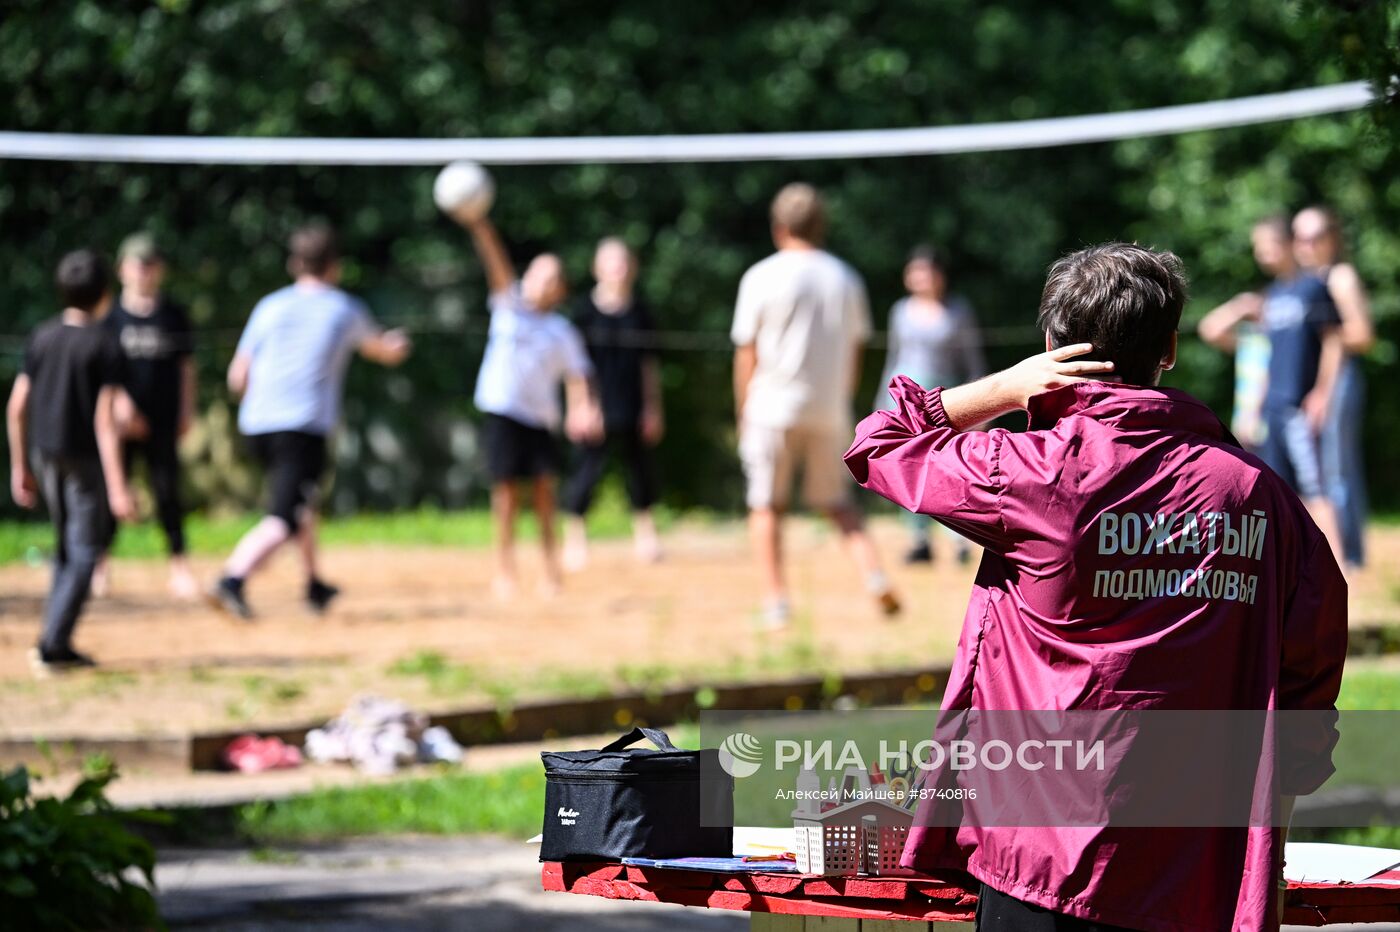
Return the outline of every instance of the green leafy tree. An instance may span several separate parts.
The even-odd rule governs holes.
[[[804,4],[464,3],[428,0],[393,10],[362,0],[301,4],[252,0],[48,4],[17,0],[0,20],[0,125],[10,129],[84,132],[379,137],[611,135],[901,127],[1057,116],[1218,99],[1382,73],[1365,19],[1388,5],[1283,7],[1271,0],[1031,0]],[[642,255],[641,287],[673,336],[663,357],[669,433],[660,458],[671,502],[732,507],[740,500],[726,334],[739,275],[768,251],[766,202],[782,183],[801,177],[822,186],[832,201],[832,247],[865,274],[879,319],[899,292],[901,260],[912,244],[931,239],[949,247],[955,288],[970,297],[988,331],[991,361],[1001,365],[1036,347],[1033,317],[1045,266],[1059,254],[1088,242],[1127,237],[1175,249],[1188,261],[1196,296],[1187,318],[1256,281],[1244,235],[1257,212],[1327,199],[1346,217],[1355,261],[1374,293],[1386,340],[1370,362],[1374,385],[1393,354],[1400,243],[1395,237],[1396,151],[1368,113],[1201,134],[1034,151],[837,162],[499,167],[496,219],[517,252],[559,249],[578,287],[585,283],[591,246],[602,234],[622,234]],[[0,346],[0,379],[15,371],[20,333],[53,310],[47,278],[59,254],[82,242],[111,247],[132,228],[151,228],[173,245],[176,292],[190,300],[201,328],[202,422],[190,450],[198,501],[251,504],[256,485],[242,464],[220,375],[255,298],[284,282],[282,243],[292,225],[314,215],[339,223],[352,259],[346,277],[387,322],[407,322],[419,332],[417,356],[396,373],[353,369],[333,508],[480,501],[470,391],[485,335],[484,286],[463,234],[433,209],[430,168],[157,166],[0,162],[0,254],[9,259],[0,288],[11,333]],[[1225,409],[1229,361],[1189,340],[1171,380]],[[1368,416],[1371,467],[1377,474],[1400,467],[1400,400],[1376,391]],[[874,403],[880,354],[872,349],[858,403]]]

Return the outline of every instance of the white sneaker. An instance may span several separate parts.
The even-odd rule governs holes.
[[[759,622],[762,630],[775,631],[786,629],[790,625],[792,612],[790,602],[785,598],[769,599],[764,606]]]

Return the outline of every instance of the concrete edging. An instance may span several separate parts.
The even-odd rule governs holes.
[[[637,723],[668,724],[694,717],[702,710],[818,709],[841,696],[852,696],[860,705],[937,701],[947,681],[947,665],[851,675],[804,676],[759,683],[737,683],[712,686],[694,685],[587,699],[553,699],[520,704],[509,708],[473,707],[430,714],[431,723],[445,727],[465,746],[546,740],[567,735],[595,734],[630,728]],[[220,752],[231,740],[250,731],[300,745],[308,731],[325,723],[320,722],[159,736],[85,736],[66,739],[0,738],[0,766],[26,765],[76,771],[85,757],[102,753],[127,770],[204,771],[221,769]]]

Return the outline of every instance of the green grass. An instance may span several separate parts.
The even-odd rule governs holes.
[[[541,830],[545,775],[537,762],[485,774],[461,773],[363,786],[325,789],[274,804],[261,802],[242,807],[237,815],[240,835],[261,844],[383,834],[502,834],[524,839]]]
[[[498,834],[524,839],[540,832],[544,802],[544,772],[538,761],[486,773],[453,773],[365,786],[327,788],[275,803],[259,802],[240,807],[235,820],[240,836],[259,845],[319,841],[353,836],[407,834],[459,835],[466,834]],[[679,747],[697,747],[699,729],[690,724],[666,729]]]
[[[1400,710],[1400,668],[1371,668],[1362,661],[1352,661],[1353,669],[1349,670],[1344,677],[1337,705],[1341,710]]]
[[[324,520],[320,539],[325,546],[369,545],[479,548],[489,546],[492,534],[489,510],[475,509],[447,511],[427,507],[408,511],[380,513],[366,512]],[[189,549],[193,554],[225,555],[259,517],[252,514],[228,515],[193,514],[185,522]],[[0,520],[0,564],[22,561],[37,563],[47,559],[53,548],[53,529],[44,520]],[[630,516],[622,496],[606,485],[588,519],[590,533],[598,538],[623,537],[630,531]],[[164,537],[153,521],[122,527],[114,553],[123,558],[147,559],[163,557],[166,552]],[[527,540],[536,533],[533,518],[527,512],[520,531]],[[671,523],[674,516],[664,508],[658,510],[658,521],[663,527]]]

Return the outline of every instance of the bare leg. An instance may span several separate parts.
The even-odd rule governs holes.
[[[883,571],[877,550],[873,540],[865,529],[863,519],[859,512],[849,506],[843,505],[828,509],[827,514],[840,531],[847,551],[857,566],[868,590],[876,599],[884,614],[895,614],[902,608]]]
[[[662,553],[659,539],[653,515],[650,509],[633,512],[632,519],[635,557],[642,563],[655,563],[661,559]]]
[[[518,507],[518,492],[514,482],[507,480],[493,484],[491,499],[495,534],[496,574],[493,587],[498,597],[509,598],[515,594],[517,583],[514,555],[515,518]]]
[[[555,538],[555,501],[554,480],[552,476],[543,475],[535,477],[533,485],[534,508],[538,526],[544,564],[544,579],[543,590],[546,595],[554,595],[560,590],[561,578]]]
[[[564,571],[572,573],[579,572],[586,568],[588,557],[588,546],[585,517],[570,515],[565,521],[562,560]]]
[[[782,565],[781,513],[773,508],[756,508],[750,510],[748,521],[751,543],[762,577],[765,598],[769,606],[785,605],[788,597]]]
[[[285,520],[268,515],[242,537],[225,565],[225,576],[241,580],[246,578],[258,569],[292,534]]]

